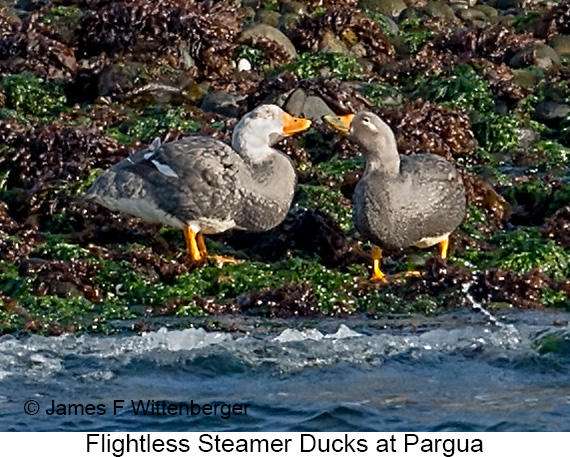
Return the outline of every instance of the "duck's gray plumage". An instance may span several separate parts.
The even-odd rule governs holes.
[[[373,113],[361,112],[356,115],[337,118],[332,124],[346,132],[362,146],[367,163],[363,176],[357,185],[353,197],[353,216],[356,229],[367,239],[382,247],[391,248],[403,248],[415,245],[421,247],[426,247],[443,241],[463,220],[466,208],[465,189],[461,176],[452,164],[443,158],[432,154],[420,154],[399,157],[395,137],[389,126]]]
[[[282,221],[290,207],[296,182],[296,175],[291,159],[276,151],[255,162],[250,161],[244,154],[240,154],[223,142],[209,137],[187,137],[177,141],[163,144],[155,143],[147,149],[138,152],[120,162],[101,175],[85,195],[84,199],[95,201],[113,210],[118,210],[137,216],[146,221],[163,223],[180,228],[190,225],[195,232],[218,233],[231,228],[236,228],[252,231],[264,231],[272,228]]]
[[[431,154],[419,154],[401,157],[399,173],[393,176],[382,171],[367,169],[356,187],[353,199],[353,212],[355,227],[367,239],[382,247],[393,248],[404,248],[427,241],[426,245],[435,244],[435,240],[452,232],[461,222],[465,214],[465,189],[460,175],[450,162],[441,157]],[[428,243],[431,238],[434,242]]]

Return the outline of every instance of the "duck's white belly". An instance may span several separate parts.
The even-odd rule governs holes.
[[[144,199],[134,199],[124,198],[116,199],[102,196],[98,196],[97,199],[99,203],[108,208],[136,216],[147,222],[158,223],[165,224],[176,228],[183,229],[185,225],[184,222],[164,211],[157,206],[153,201]]]
[[[215,234],[224,232],[233,228],[238,228],[235,221],[231,219],[224,220],[209,218],[201,217],[194,221],[190,221],[188,224],[192,230],[196,233],[201,232],[205,234]]]
[[[440,236],[432,237],[427,237],[422,239],[418,242],[414,244],[415,247],[422,248],[427,248],[439,243],[443,241],[448,237],[449,237],[449,233]]]

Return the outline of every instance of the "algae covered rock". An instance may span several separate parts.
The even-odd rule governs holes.
[[[274,42],[283,49],[288,56],[293,60],[297,54],[294,46],[286,35],[276,28],[266,24],[258,24],[247,29],[242,32],[239,38],[240,42],[244,42],[251,43],[254,47],[261,40],[266,39]]]

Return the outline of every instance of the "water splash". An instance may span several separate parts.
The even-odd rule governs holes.
[[[486,317],[490,323],[499,328],[500,339],[494,338],[502,342],[505,347],[514,347],[521,343],[521,336],[519,330],[512,324],[506,324],[498,320],[491,312],[484,308],[482,304],[476,300],[470,292],[471,287],[475,284],[472,280],[462,284],[462,290],[467,300],[471,305],[473,309],[478,311]]]

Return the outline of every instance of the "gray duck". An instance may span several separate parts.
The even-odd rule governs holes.
[[[208,257],[203,234],[217,234],[233,228],[256,232],[267,231],[282,222],[290,208],[296,184],[296,171],[288,156],[270,147],[283,137],[308,129],[311,124],[309,120],[292,117],[276,105],[262,105],[245,115],[235,127],[232,138],[232,147],[214,138],[202,136],[192,136],[162,144],[157,139],[146,149],[137,152],[106,170],[83,196],[83,200],[96,202],[110,209],[130,214],[149,222],[164,224],[184,230],[187,253],[192,262],[202,262]]]
[[[333,127],[361,145],[366,159],[366,168],[354,191],[353,200],[353,217],[356,228],[362,236],[381,248],[406,248],[412,246],[424,248],[438,244],[443,260],[447,257],[450,233],[456,229],[465,216],[466,206],[465,188],[461,176],[453,165],[442,157],[428,153],[402,156],[398,154],[395,136],[391,128],[375,114],[370,112],[361,112],[342,116],[325,116],[325,120]],[[385,276],[380,267],[381,250],[376,246],[373,250],[373,270],[372,279],[385,280]]]

